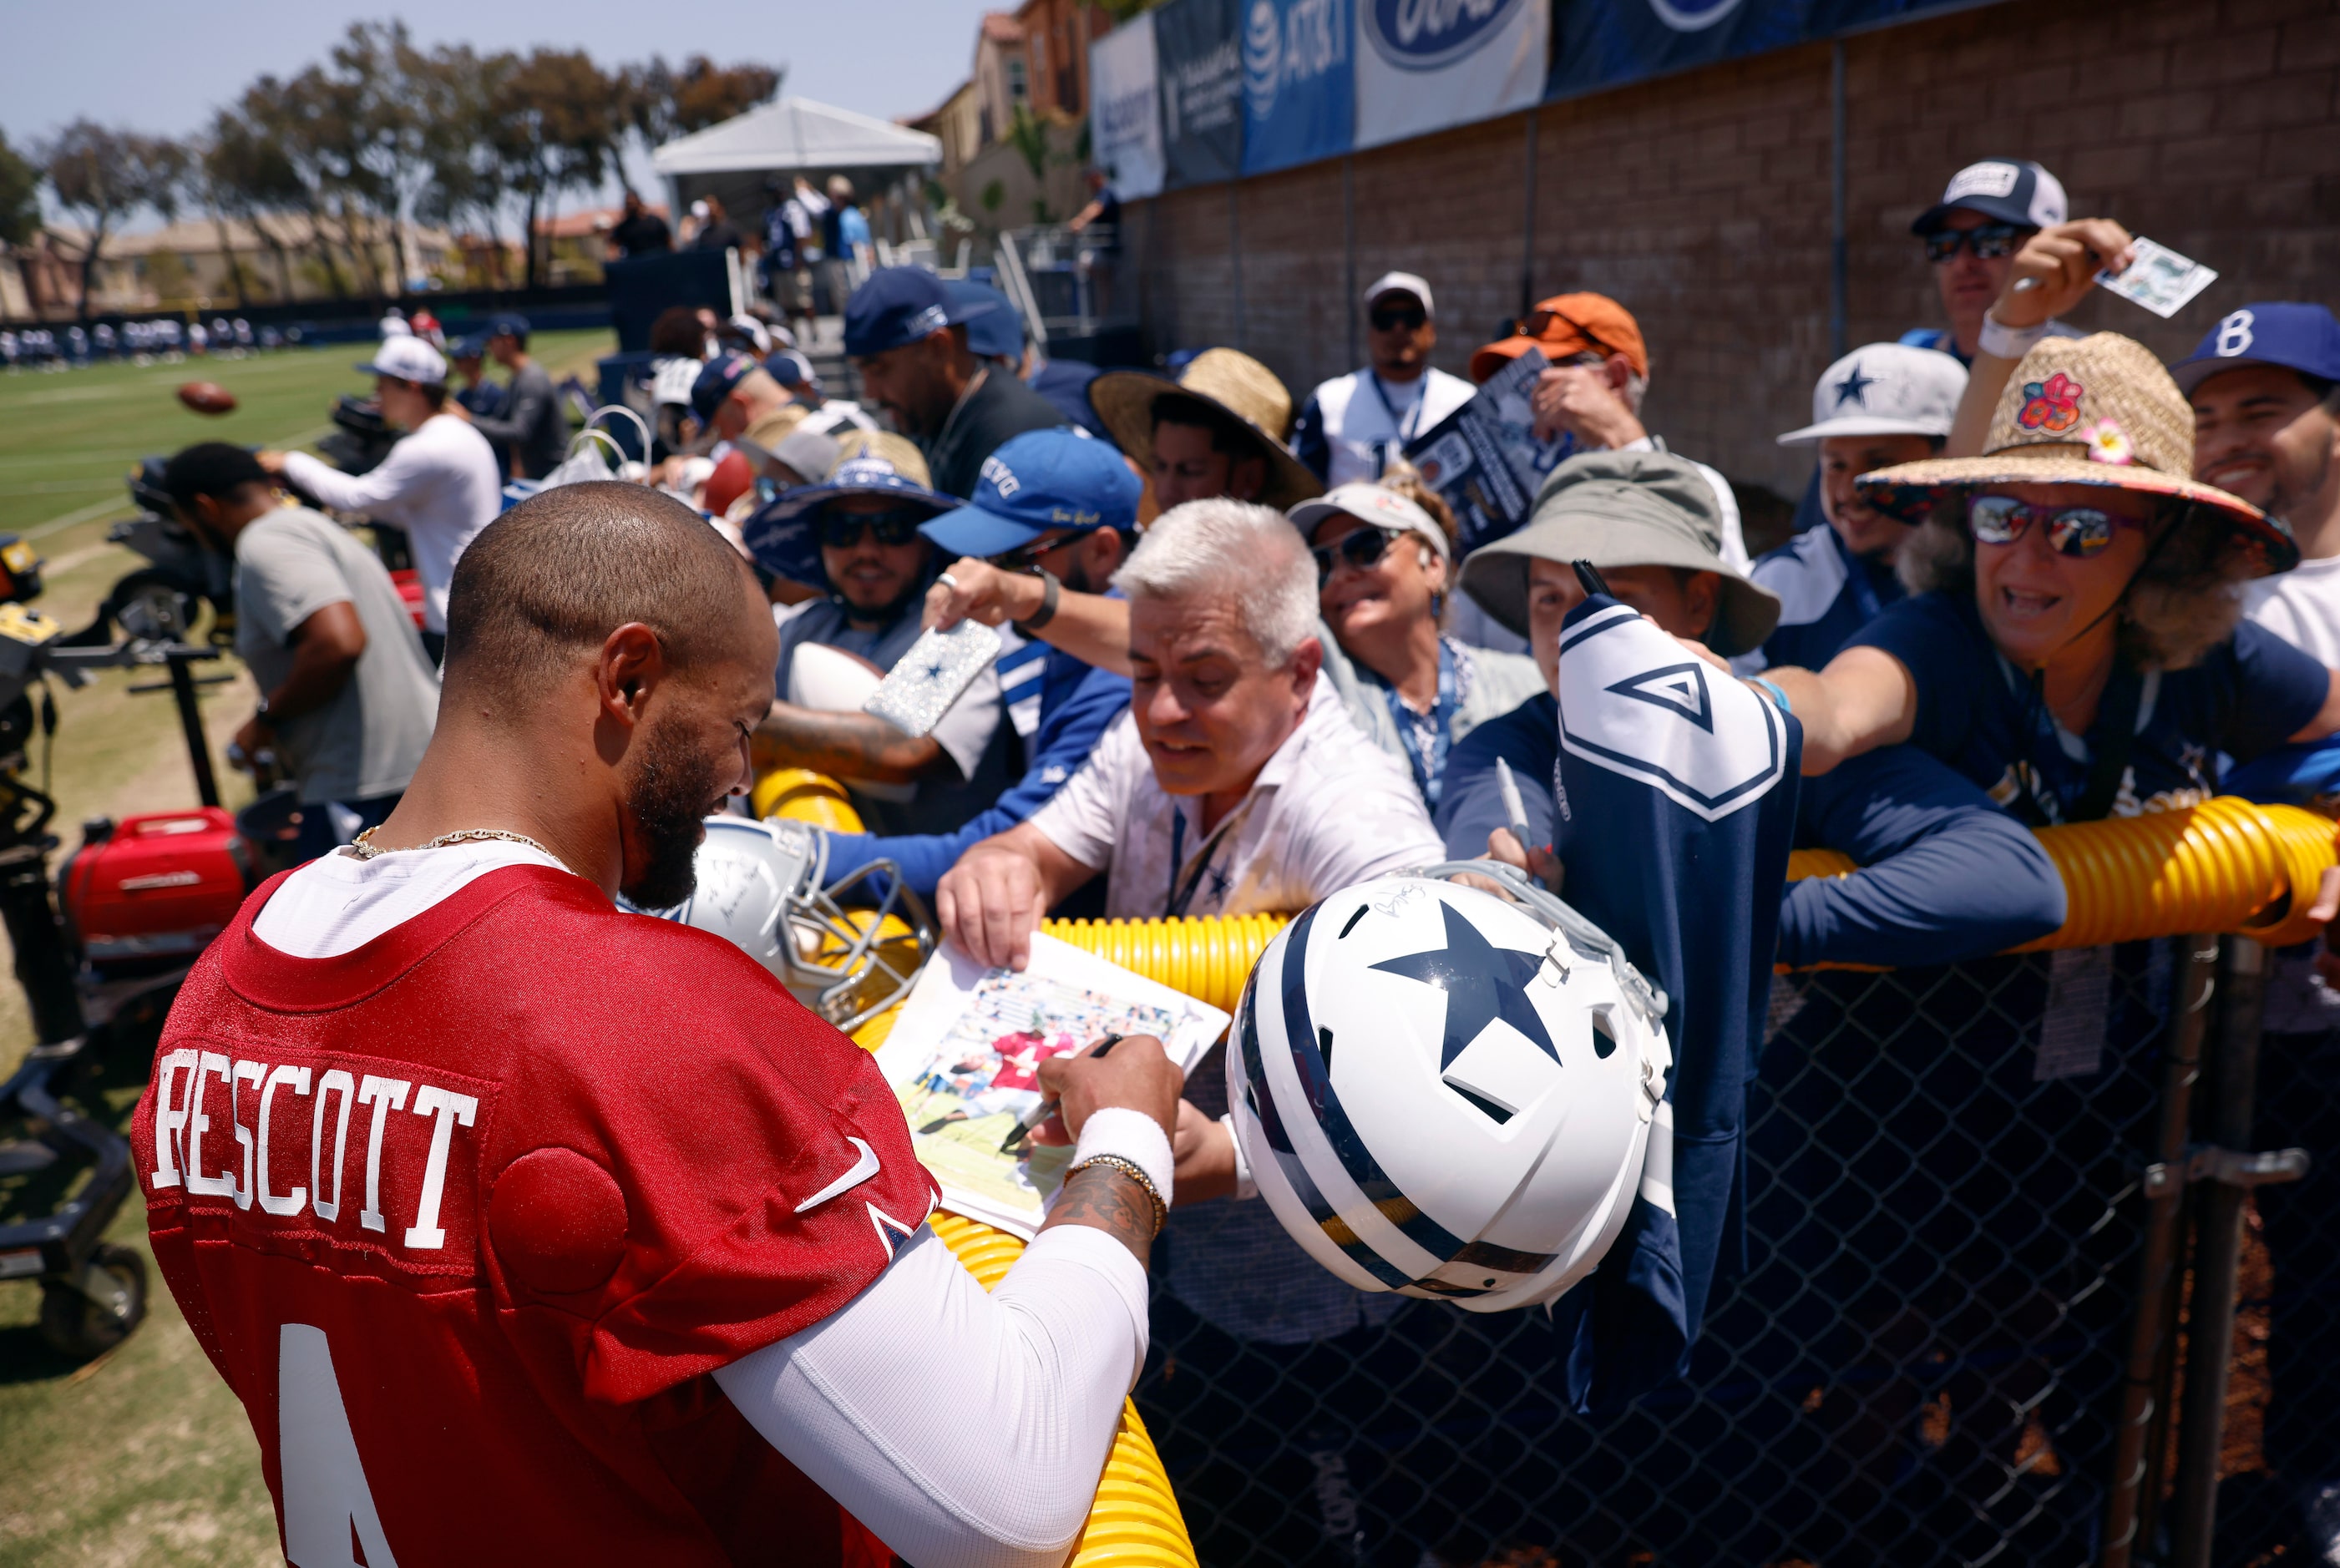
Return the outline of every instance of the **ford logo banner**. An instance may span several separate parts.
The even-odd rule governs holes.
[[[1497,32],[1525,0],[1363,0],[1366,35],[1376,53],[1392,65],[1406,70],[1423,71],[1438,69],[1475,50]]]

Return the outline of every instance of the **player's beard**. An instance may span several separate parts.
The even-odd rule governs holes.
[[[695,853],[704,835],[703,818],[719,805],[722,795],[721,773],[732,762],[731,754],[701,755],[692,745],[688,726],[680,722],[662,723],[653,718],[643,735],[640,762],[628,788],[626,804],[637,843],[648,853],[645,864],[620,891],[640,909],[666,909],[682,903],[695,890]]]

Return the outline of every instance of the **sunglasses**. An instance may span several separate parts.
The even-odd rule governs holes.
[[[1567,327],[1603,358],[1622,352],[1607,343],[1581,323],[1557,311],[1547,308],[1537,308],[1517,320],[1514,324],[1514,334],[1540,340],[1545,337],[1554,323]]]
[[[2109,546],[2117,527],[2142,528],[2141,522],[2092,508],[2062,508],[2026,503],[2009,497],[1987,495],[1974,498],[1968,505],[1969,529],[1976,540],[1991,545],[2011,545],[2021,537],[2034,520],[2045,521],[2049,547],[2063,556],[2082,559],[2095,557]]]
[[[1979,260],[2001,260],[2015,253],[2028,230],[2014,224],[1996,223],[1966,230],[1938,230],[1922,238],[1928,261],[1938,264],[1953,259],[1963,246]]]
[[[1373,330],[1383,331],[1401,329],[1410,331],[1419,330],[1427,323],[1427,312],[1419,306],[1374,309],[1369,314],[1369,321]]]
[[[915,508],[900,508],[880,513],[843,513],[831,510],[824,513],[820,526],[820,541],[825,547],[846,548],[858,545],[865,531],[874,534],[877,543],[882,547],[896,547],[909,544],[917,539],[919,525],[929,518],[927,513]]]
[[[1041,557],[1076,541],[1084,535],[1071,534],[1043,537],[1009,551],[986,557],[987,563],[1005,571],[1025,573],[1034,572]]]
[[[1359,570],[1370,569],[1381,561],[1390,547],[1407,531],[1368,525],[1350,531],[1330,546],[1312,547],[1311,553],[1316,564],[1320,591],[1342,564]]]

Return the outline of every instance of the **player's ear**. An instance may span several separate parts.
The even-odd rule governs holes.
[[[608,715],[630,725],[638,720],[640,702],[669,673],[663,646],[656,632],[642,623],[630,622],[615,629],[604,642],[597,665],[597,686],[601,705]]]

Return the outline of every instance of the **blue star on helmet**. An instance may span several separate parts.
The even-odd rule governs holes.
[[[1841,408],[1849,401],[1865,408],[1865,393],[1867,389],[1876,383],[1875,379],[1862,376],[1859,360],[1855,360],[1845,378],[1833,384],[1838,408]]]
[[[1447,997],[1440,1070],[1449,1068],[1492,1021],[1502,1020],[1559,1063],[1559,1054],[1542,1019],[1531,1001],[1525,989],[1542,966],[1542,956],[1493,946],[1472,921],[1452,903],[1442,900],[1447,942],[1445,948],[1391,959],[1371,966],[1442,990]]]

